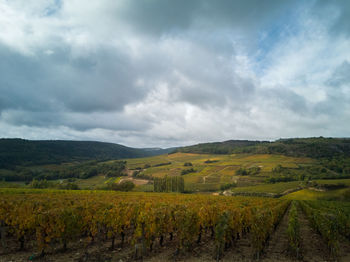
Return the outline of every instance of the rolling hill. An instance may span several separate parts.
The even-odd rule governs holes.
[[[38,140],[38,141],[19,139],[0,139],[0,168],[7,168],[15,166],[32,165],[55,164],[66,162],[92,160],[103,160],[152,156],[167,153],[167,150],[159,149],[140,149],[128,147],[119,144],[89,141],[75,141],[53,140]]]
[[[297,157],[324,158],[329,158],[342,156],[346,157],[350,156],[350,138],[330,138],[318,137],[316,138],[300,138],[280,139],[272,142],[266,141],[231,140],[222,142],[206,143],[190,146],[178,148],[176,152],[191,153],[214,154],[250,153],[251,154],[280,154],[288,156]]]

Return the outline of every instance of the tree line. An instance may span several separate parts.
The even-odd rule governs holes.
[[[154,178],[154,192],[184,192],[184,181],[183,177],[179,176],[166,176],[163,178]]]

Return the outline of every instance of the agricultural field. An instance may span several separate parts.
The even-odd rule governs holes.
[[[327,169],[333,179],[316,179],[324,168],[320,164],[321,162],[315,159],[269,154],[236,154],[224,155],[183,153],[166,154],[152,157],[104,161],[100,162],[66,163],[59,165],[49,165],[28,167],[31,171],[39,170],[42,177],[48,169],[52,175],[56,172],[61,175],[73,173],[75,177],[63,179],[48,180],[46,187],[66,189],[68,185],[73,183],[77,189],[87,190],[108,189],[127,181],[131,182],[135,185],[132,191],[137,192],[154,192],[154,179],[181,176],[184,180],[184,191],[188,193],[218,193],[222,192],[226,195],[233,195],[275,197],[285,197],[289,199],[338,200],[342,201],[350,199],[348,191],[350,184],[350,179],[334,179],[340,175]],[[32,186],[20,181],[0,182],[0,187],[16,187],[27,188]],[[298,181],[275,182],[271,183],[272,179],[279,178],[283,180],[285,176],[289,176]],[[302,172],[309,172],[312,180],[301,177]],[[94,175],[89,176],[90,172]],[[246,173],[241,172],[243,169]]]
[[[269,193],[273,194],[280,195],[287,193],[290,191],[296,190],[305,186],[306,185],[302,182],[298,181],[294,181],[290,182],[283,182],[271,184],[264,184],[253,186],[242,187],[238,187],[232,188],[231,192],[236,193]]]
[[[348,188],[345,188],[341,189],[323,191],[320,191],[312,189],[304,189],[299,191],[293,192],[287,195],[286,195],[282,197],[286,199],[303,200],[329,200],[346,201],[350,201],[350,189]]]
[[[221,185],[228,184],[235,184],[240,187],[264,183],[264,180],[270,175],[272,170],[278,165],[288,168],[297,168],[300,166],[312,166],[316,161],[309,158],[297,158],[280,155],[258,154],[259,155],[243,154],[220,155],[181,153],[175,153],[153,157],[133,159],[127,159],[127,168],[131,170],[140,170],[140,175],[152,177],[177,176],[182,175],[185,181],[185,189],[192,192],[201,191],[215,191],[219,190]],[[241,168],[249,169],[252,168],[259,168],[260,170],[257,174],[251,175],[237,175],[236,172]],[[189,170],[193,168],[193,171],[183,175],[184,170]],[[186,166],[185,163],[190,163],[190,166]]]
[[[264,261],[292,261],[297,258],[306,261],[348,261],[350,254],[349,234],[350,230],[350,204],[346,202],[302,201],[296,200],[252,197],[233,197],[202,195],[195,194],[189,195],[169,193],[122,193],[106,191],[87,191],[8,189],[0,189],[0,224],[2,234],[0,253],[0,261],[131,261],[140,259],[146,261],[242,261],[252,261],[258,259]]]
[[[133,191],[140,192],[154,192],[153,183],[154,179],[159,178],[181,176],[184,180],[185,192],[221,192],[225,190],[236,195],[270,196],[277,197],[305,188],[309,188],[313,186],[306,183],[305,178],[301,177],[302,172],[309,172],[311,177],[316,176],[311,180],[319,186],[323,185],[342,184],[346,187],[350,187],[350,179],[317,179],[319,175],[317,170],[321,170],[320,162],[314,159],[270,154],[236,154],[226,155],[179,153],[180,152],[150,157],[119,160],[113,160],[101,162],[71,163],[66,163],[59,165],[51,165],[28,167],[32,172],[39,171],[44,178],[47,170],[51,174],[58,172],[61,176],[72,173],[75,177],[71,178],[48,180],[48,187],[64,188],[72,181],[80,189],[90,190],[107,189],[113,184],[119,184],[125,181],[129,181],[135,184]],[[0,187],[32,187],[20,181],[1,183]],[[277,182],[271,183],[272,179],[283,178],[287,175],[298,181]],[[306,191],[292,194],[298,199]],[[338,174],[331,172],[332,178],[337,178]],[[246,173],[238,172],[243,169]]]
[[[231,184],[240,187],[255,185],[264,183],[266,178],[270,176],[273,169],[279,165],[285,168],[295,169],[301,166],[303,167],[314,166],[315,160],[308,158],[297,158],[280,155],[258,154],[259,155],[243,154],[220,155],[206,154],[174,153],[150,157],[119,160],[113,160],[101,162],[77,162],[37,166],[23,167],[21,174],[29,173],[34,175],[39,174],[37,179],[47,179],[54,184],[64,184],[68,181],[72,181],[77,185],[79,189],[93,189],[105,188],[107,184],[112,182],[119,183],[124,180],[131,180],[136,186],[134,191],[153,191],[152,186],[152,179],[168,176],[182,176],[185,181],[185,190],[189,192],[197,192],[218,191],[222,185]],[[242,168],[249,170],[256,168],[260,170],[257,173],[248,175],[238,175],[236,171]],[[11,181],[3,186],[19,187],[25,187],[25,181]],[[5,175],[10,172],[8,176],[15,176],[14,171],[3,171]],[[123,171],[117,169],[125,162],[126,163]],[[73,178],[64,178],[67,176]]]

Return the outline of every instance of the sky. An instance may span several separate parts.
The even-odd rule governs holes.
[[[350,129],[350,1],[346,0],[247,0],[243,1],[233,0],[88,0],[0,0],[0,137],[35,139],[93,140],[118,143],[134,147],[167,147],[233,139],[272,140],[280,138],[317,136],[348,137]]]

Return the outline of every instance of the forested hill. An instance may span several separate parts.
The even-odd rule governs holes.
[[[166,153],[166,150],[158,149],[153,150],[147,149],[140,149],[132,148],[117,144],[100,142],[84,141],[43,140],[37,141],[19,139],[0,139],[0,168],[6,168],[17,165],[33,165],[48,164],[88,160],[103,160],[140,157],[156,155]]]
[[[281,154],[289,156],[300,157],[323,158],[329,158],[341,156],[350,157],[350,138],[327,138],[319,137],[317,138],[302,138],[280,139],[273,142],[262,141],[233,140],[222,142],[208,143],[178,148],[176,152],[198,153],[221,154],[242,153],[265,154]]]
[[[238,140],[230,140],[228,141],[221,142],[203,143],[179,148],[176,150],[177,152],[190,153],[197,153],[202,154],[200,153],[217,154],[226,154],[233,153],[235,150],[252,146],[254,146],[265,143],[268,143],[268,141],[260,141]]]

